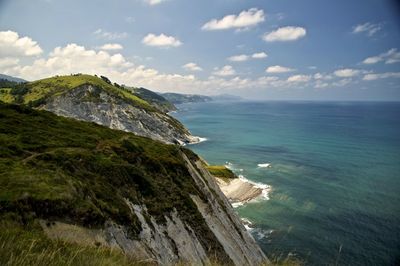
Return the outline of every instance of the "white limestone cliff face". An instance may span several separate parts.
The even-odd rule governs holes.
[[[191,198],[204,219],[204,222],[222,247],[222,251],[216,251],[210,250],[208,245],[202,241],[202,234],[197,232],[180,218],[179,208],[164,216],[166,222],[159,222],[147,212],[146,206],[134,204],[127,200],[125,200],[133,215],[137,217],[140,223],[141,230],[138,236],[132,237],[126,227],[119,225],[112,221],[108,221],[102,229],[90,229],[58,222],[41,222],[43,229],[50,238],[56,238],[71,242],[75,242],[86,245],[101,245],[122,250],[127,255],[144,262],[149,262],[161,265],[175,265],[179,263],[186,265],[208,265],[213,261],[217,260],[224,265],[251,266],[257,266],[268,262],[267,258],[244,226],[227,199],[222,193],[215,180],[203,166],[200,161],[192,162],[183,154],[185,160],[191,176],[199,189],[201,197],[193,194]]]
[[[92,85],[83,85],[60,95],[49,97],[41,107],[39,108],[50,111],[58,115],[64,116],[95,123],[116,129],[134,133],[138,135],[147,137],[167,143],[189,143],[197,141],[181,123],[167,114],[160,112],[152,112],[139,107],[134,106],[129,102],[120,98]]]
[[[124,231],[124,229],[115,225],[109,226],[106,230],[108,237],[108,243],[117,245],[128,254],[137,254],[143,260],[155,261],[163,265],[171,265],[178,262],[183,262],[189,265],[207,265],[211,258],[207,254],[208,247],[202,245],[200,240],[201,236],[197,235],[189,225],[184,223],[179,217],[179,210],[175,210],[166,217],[166,224],[158,224],[155,219],[150,216],[151,225],[143,216],[148,216],[145,206],[134,205],[129,202],[126,203],[130,206],[132,212],[138,217],[142,227],[138,240],[131,240]],[[207,225],[223,248],[225,253],[230,260],[227,265],[232,264],[240,266],[244,265],[257,266],[269,261],[254,239],[245,228],[236,212],[234,210],[228,200],[220,190],[215,180],[203,166],[199,160],[194,164],[184,155],[190,174],[201,192],[207,200],[205,201],[198,196],[193,195],[192,198]]]

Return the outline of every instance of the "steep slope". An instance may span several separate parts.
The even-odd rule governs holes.
[[[201,161],[194,153],[177,145],[169,145],[122,131],[113,130],[99,125],[57,116],[49,112],[35,110],[19,105],[0,105],[0,221],[9,220],[28,226],[38,220],[43,231],[48,237],[93,247],[99,246],[112,247],[141,259],[168,265],[179,262],[201,265],[213,260],[224,264],[247,265],[257,265],[268,260],[245,228],[214,180]]]
[[[161,110],[166,113],[172,111],[176,110],[176,107],[170,102],[162,96],[150,90],[143,88],[129,88],[132,92],[132,93],[151,104],[151,105],[160,110]]]
[[[187,129],[177,120],[154,107],[150,103],[135,95],[131,92],[115,83],[113,84],[105,77],[100,78],[95,76],[77,74],[79,75],[60,76],[27,83],[21,84],[12,88],[0,89],[0,100],[10,103],[22,103],[40,109],[44,109],[55,113],[59,115],[70,117],[81,120],[93,122],[113,128],[130,132],[143,136],[169,143],[186,143],[198,140],[192,137]]]

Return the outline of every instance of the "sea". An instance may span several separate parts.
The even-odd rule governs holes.
[[[207,140],[189,147],[211,164],[226,165],[239,175],[253,182],[270,186],[268,196],[235,208],[266,255],[272,258],[297,258],[307,265],[400,265],[400,103],[392,102],[323,102],[240,101],[236,102],[220,102],[190,103],[178,105],[179,110],[172,115],[181,121],[194,135],[203,137]]]

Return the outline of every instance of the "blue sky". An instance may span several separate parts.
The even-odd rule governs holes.
[[[142,86],[153,90],[208,94],[228,93],[256,99],[335,100],[400,100],[400,13],[396,1],[374,0],[333,1],[323,0],[262,0],[258,1],[238,0],[191,1],[187,0],[117,0],[113,1],[97,0],[80,1],[74,0],[0,0],[0,72],[32,80],[58,74],[83,73],[106,75],[114,81],[132,86]]]

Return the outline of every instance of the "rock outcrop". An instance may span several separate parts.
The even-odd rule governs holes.
[[[96,243],[119,249],[125,253],[139,260],[153,262],[163,265],[173,265],[181,262],[187,265],[207,265],[212,261],[227,265],[231,264],[240,266],[245,265],[256,266],[268,262],[267,258],[244,226],[227,199],[222,193],[214,179],[204,167],[201,161],[192,162],[186,155],[182,154],[186,162],[189,172],[201,193],[202,197],[193,194],[191,197],[207,226],[212,232],[223,249],[223,257],[220,251],[214,251],[217,256],[209,257],[214,252],[202,241],[201,236],[187,223],[180,218],[179,210],[175,209],[164,217],[166,223],[160,223],[148,213],[145,205],[137,205],[125,200],[131,211],[138,219],[142,228],[137,239],[133,239],[129,234],[127,228],[110,220],[102,230],[92,230],[58,222],[53,224],[42,222],[42,226],[48,236],[52,238],[91,245]]]
[[[86,84],[65,92],[65,93],[48,98],[40,108],[53,112],[55,114],[104,125],[111,128],[134,133],[138,135],[147,137],[169,143],[177,143],[184,144],[198,141],[196,137],[191,136],[190,132],[178,121],[167,114],[157,111],[151,111],[136,107],[124,99],[116,97],[107,91],[93,85]]]

